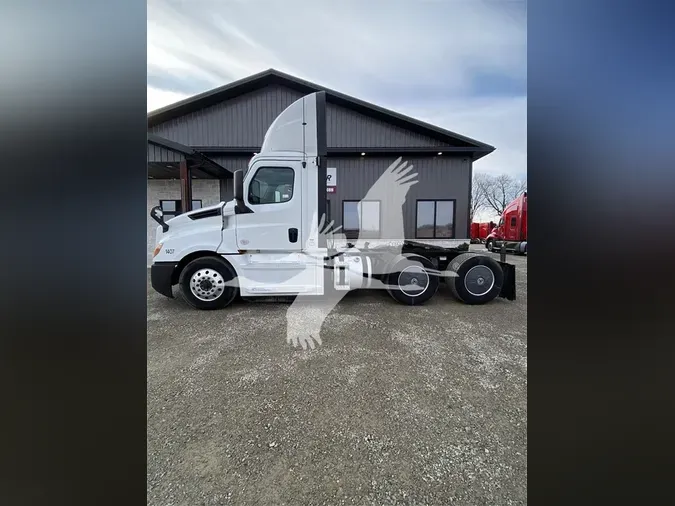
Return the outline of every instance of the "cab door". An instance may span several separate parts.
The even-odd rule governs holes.
[[[302,175],[300,162],[290,161],[271,161],[260,160],[249,169],[250,176],[244,183],[244,199],[246,206],[253,212],[236,215],[237,224],[236,233],[238,249],[250,251],[269,252],[299,252],[302,248],[301,240],[302,200],[301,183]]]

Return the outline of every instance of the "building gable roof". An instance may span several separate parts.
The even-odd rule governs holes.
[[[191,97],[148,113],[148,124],[149,128],[170,120],[273,84],[279,84],[306,94],[325,90],[328,102],[336,104],[366,115],[380,119],[388,123],[434,138],[451,145],[457,145],[472,149],[477,154],[476,158],[487,155],[496,149],[492,146],[484,143],[378,106],[273,69],[269,69],[264,71],[203,93]]]
[[[175,156],[160,156],[160,158],[168,158],[159,160],[152,158],[150,148],[148,151],[148,164],[158,163],[166,165],[166,162],[173,162],[187,160],[191,163],[194,168],[212,177],[221,178],[231,177],[232,172],[211,159],[203,153],[188,146],[175,142],[152,133],[147,133],[148,147],[156,146],[169,153],[171,153]],[[152,154],[157,155],[153,150]]]

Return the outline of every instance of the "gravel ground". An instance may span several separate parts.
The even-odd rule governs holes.
[[[254,504],[264,505],[337,504],[474,504],[497,505],[526,504],[527,430],[527,257],[507,257],[517,268],[517,301],[498,300],[476,308],[455,302],[445,285],[425,306],[409,308],[398,304],[383,291],[350,292],[327,318],[322,329],[322,345],[313,350],[292,349],[285,339],[287,302],[239,302],[220,312],[193,311],[179,299],[170,300],[148,289],[148,451],[147,500],[149,505]]]

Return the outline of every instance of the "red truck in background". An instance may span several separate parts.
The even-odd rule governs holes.
[[[480,242],[479,235],[479,228],[480,224],[475,222],[471,222],[470,233],[470,242],[473,243],[478,243]]]
[[[484,242],[487,238],[491,232],[496,226],[495,222],[489,221],[491,222],[479,223],[479,236],[480,242]]]
[[[527,192],[525,192],[507,205],[504,211],[497,226],[489,234],[486,239],[486,248],[490,251],[500,251],[504,244],[508,252],[519,254],[527,254]]]
[[[471,243],[482,243],[485,241],[492,230],[496,225],[493,221],[480,223],[476,222],[471,223],[471,231],[470,235]]]

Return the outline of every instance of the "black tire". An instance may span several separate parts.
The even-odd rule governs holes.
[[[221,309],[231,304],[237,295],[238,291],[236,284],[237,276],[231,265],[223,259],[216,257],[200,257],[187,264],[180,274],[179,281],[180,291],[183,298],[189,305],[201,310],[208,310]],[[197,297],[190,286],[194,274],[202,271],[200,277],[204,285],[195,286],[195,291],[200,290],[204,287],[203,298],[207,298],[207,293],[212,294],[213,299],[205,300]]]
[[[457,275],[446,277],[446,281],[456,299],[470,305],[484,304],[491,301],[497,297],[501,291],[503,283],[503,272],[499,263],[489,256],[473,253],[465,253],[456,257],[451,261],[446,270]]]
[[[433,297],[437,290],[439,285],[439,276],[434,273],[435,269],[431,261],[424,257],[413,255],[408,256],[400,256],[395,260],[388,276],[388,292],[397,302],[411,306],[423,304]],[[414,284],[417,286],[424,286],[424,289],[419,291],[412,290],[408,287]],[[419,272],[420,267],[424,272]]]
[[[486,245],[486,249],[491,252],[493,251],[493,246],[494,242],[493,239],[487,239],[485,245]]]

